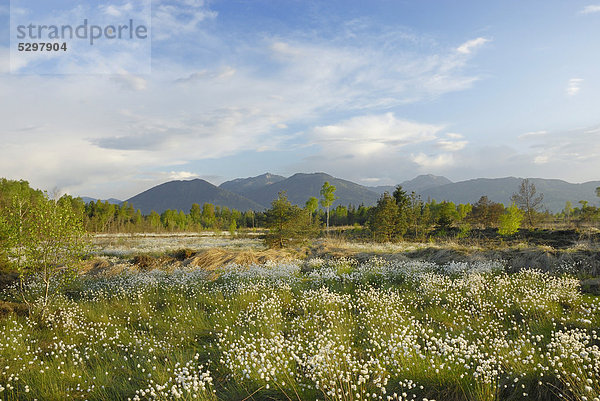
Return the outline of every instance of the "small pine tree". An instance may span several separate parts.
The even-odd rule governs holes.
[[[372,210],[368,223],[370,229],[373,234],[374,239],[379,242],[389,242],[397,239],[403,234],[400,230],[400,211],[395,199],[386,192],[380,198],[377,204]]]
[[[311,222],[310,214],[307,209],[302,209],[295,205],[292,205],[284,191],[278,194],[278,198],[273,201],[270,209],[265,212],[266,218],[266,225],[269,231],[265,237],[265,241],[268,247],[282,248],[292,244],[301,243],[317,236],[319,232],[319,228],[317,224]]]
[[[410,211],[411,201],[411,197],[404,191],[400,185],[398,185],[393,193],[393,197],[396,203],[398,208],[397,231],[398,236],[403,236],[406,232],[408,228],[408,222]]]
[[[438,215],[437,224],[440,229],[444,230],[450,228],[454,222],[458,219],[458,215],[455,204],[452,202],[442,202],[440,205]]]

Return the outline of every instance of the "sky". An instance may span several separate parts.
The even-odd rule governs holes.
[[[571,0],[493,1],[374,0],[369,2],[350,0],[156,0],[151,2],[151,54],[132,47],[124,58],[115,56],[112,64],[97,58],[64,60],[60,70],[41,71],[49,60],[11,62],[11,18],[15,18],[17,0],[0,0],[0,177],[26,180],[37,188],[84,196],[126,199],[153,186],[170,180],[201,178],[216,184],[238,177],[249,177],[269,172],[286,176],[299,172],[324,172],[368,186],[394,185],[422,174],[442,175],[454,181],[483,177],[537,177],[579,182],[600,180],[600,2]],[[88,3],[94,9],[73,10],[73,16],[117,17],[136,4],[134,0],[112,0]],[[54,2],[26,0],[35,7],[35,15],[52,15]]]

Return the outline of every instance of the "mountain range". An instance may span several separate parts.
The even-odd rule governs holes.
[[[405,181],[400,184],[405,192],[409,193],[413,192],[420,194],[429,189],[453,183],[445,177],[428,174],[426,175],[420,175],[411,180]],[[393,193],[396,187],[394,186],[377,186],[375,187],[370,187],[370,189],[380,194],[387,192],[391,194]]]
[[[302,206],[312,196],[320,198],[319,192],[325,180],[335,186],[337,199],[332,205],[373,205],[385,191],[392,193],[396,186],[384,186],[368,187],[323,173],[298,173],[286,178],[282,176],[267,173],[256,177],[240,178],[225,182],[218,186],[201,179],[185,181],[171,181],[151,188],[126,200],[147,215],[153,210],[160,213],[167,209],[189,211],[193,203],[209,203],[243,211],[250,210],[261,211],[267,209],[280,192],[285,191],[288,198],[292,203]],[[508,205],[512,194],[518,191],[522,179],[514,177],[498,178],[480,178],[455,182],[441,176],[421,175],[411,180],[399,183],[407,193],[414,192],[420,195],[423,200],[434,199],[439,202],[446,200],[458,203],[476,203],[481,196],[487,196],[490,200]],[[544,207],[553,212],[557,212],[563,209],[567,201],[571,201],[574,207],[581,199],[594,204],[599,202],[594,189],[600,186],[600,180],[577,184],[555,179],[531,178],[538,192],[544,194]]]
[[[468,180],[429,188],[421,192],[424,199],[451,200],[456,203],[474,203],[483,195],[487,196],[490,200],[508,205],[512,203],[510,199],[513,193],[517,192],[523,179],[512,177],[505,178],[489,179],[483,178]],[[574,208],[581,199],[594,204],[599,200],[595,193],[595,188],[600,187],[600,181],[592,181],[580,184],[575,184],[556,179],[550,179],[530,178],[529,181],[534,184],[537,192],[544,195],[543,201],[544,207],[553,212],[559,212],[564,208],[567,201],[572,203]]]
[[[82,196],[81,199],[87,204],[91,202],[95,202],[99,200],[102,202],[107,202],[110,204],[121,204],[123,201],[120,200],[115,198],[103,199],[93,198],[85,196]]]
[[[164,183],[149,189],[127,200],[127,202],[133,205],[136,209],[140,209],[143,214],[150,214],[151,210],[160,213],[168,209],[182,210],[188,213],[193,203],[203,204],[208,203],[244,211],[249,210],[264,210],[264,206],[238,194],[221,188],[201,179],[195,179],[187,181],[172,181]]]

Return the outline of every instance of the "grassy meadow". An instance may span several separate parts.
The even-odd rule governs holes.
[[[375,256],[361,263],[352,258],[312,258],[247,265],[229,263],[212,271],[183,264],[168,272],[157,269],[138,271],[123,269],[114,275],[81,275],[60,293],[46,316],[11,313],[0,319],[0,400],[11,400],[287,400],[598,400],[600,396],[600,298],[581,293],[579,280],[568,274],[527,269],[509,274],[503,261],[453,262],[442,265],[423,261],[384,260]],[[5,301],[19,302],[18,291],[8,288],[1,295]],[[33,294],[41,289],[34,280],[26,290]]]

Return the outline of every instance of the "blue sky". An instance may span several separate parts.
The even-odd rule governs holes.
[[[555,178],[578,182],[600,179],[600,2],[588,1],[304,1],[209,1],[187,0],[153,1],[152,6],[152,73],[142,75],[133,70],[86,74],[81,65],[65,74],[12,74],[9,69],[10,3],[0,0],[0,135],[0,176],[31,181],[34,186],[88,196],[126,198],[159,183],[174,179],[204,178],[216,184],[229,179],[258,175],[268,171],[279,174],[322,171],[366,185],[392,185],[425,173],[443,175],[455,181],[472,178],[509,176]],[[127,0],[107,1],[86,12],[98,13],[127,8]],[[36,14],[52,13],[48,2],[40,1]]]

